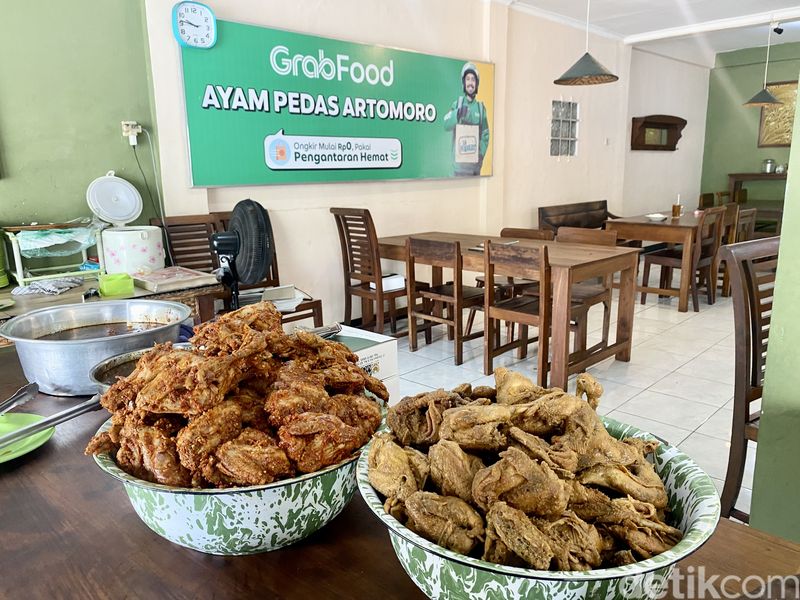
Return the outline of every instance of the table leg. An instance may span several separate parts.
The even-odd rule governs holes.
[[[569,372],[569,345],[571,296],[569,268],[552,266],[552,285],[553,295],[552,299],[551,350],[550,381],[539,385],[548,385],[566,390]],[[540,337],[547,334],[540,329]]]
[[[443,284],[443,267],[432,266],[431,281],[431,287],[439,286]],[[440,318],[443,318],[443,302],[434,302],[432,309],[432,314]],[[430,323],[433,325],[436,323]]]
[[[638,255],[631,255],[631,265],[620,272],[619,299],[617,321],[616,342],[624,342],[624,348],[614,356],[618,360],[628,362],[631,356],[632,338],[632,327],[633,323],[638,260]]]
[[[688,308],[689,294],[691,278],[695,276],[691,267],[692,263],[693,233],[693,229],[687,229],[685,235],[683,242],[681,265],[680,285],[679,306],[679,312],[687,312]]]

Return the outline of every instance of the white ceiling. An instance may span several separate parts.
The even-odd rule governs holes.
[[[590,25],[594,33],[619,39],[638,48],[711,66],[715,53],[766,45],[767,23],[780,21],[785,33],[772,36],[772,43],[777,44],[800,41],[800,5],[797,0],[591,0]],[[511,7],[574,26],[584,28],[586,14],[586,0],[511,0]]]

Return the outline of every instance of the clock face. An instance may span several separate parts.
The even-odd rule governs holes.
[[[215,16],[210,8],[200,3],[187,1],[178,3],[173,10],[173,31],[179,42],[183,45],[201,48],[210,48],[216,43],[217,33]]]

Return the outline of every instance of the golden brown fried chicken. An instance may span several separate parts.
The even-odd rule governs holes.
[[[599,567],[602,561],[603,542],[596,528],[578,517],[574,512],[567,511],[558,519],[553,522],[535,518],[533,522],[548,539],[549,545],[553,552],[556,565],[558,570],[587,570]]]
[[[370,482],[375,489],[388,498],[403,501],[415,492],[423,489],[429,472],[428,461],[424,454],[409,448],[400,447],[391,433],[385,432],[374,435],[368,458]]]
[[[486,561],[516,567],[525,567],[527,563],[515,553],[511,551],[498,535],[495,529],[493,520],[487,520],[485,528],[485,538],[484,551],[481,558]]]
[[[496,387],[496,401],[498,404],[511,405],[528,403],[547,394],[554,392],[564,392],[559,388],[553,388],[547,389],[534,384],[531,380],[520,373],[511,371],[502,367],[498,367],[494,372]]]
[[[441,439],[451,440],[459,444],[463,449],[478,450],[502,450],[508,446],[507,431],[511,425],[512,407],[504,405],[493,404],[487,406],[475,405],[463,406],[446,410],[442,416],[441,427],[438,432]]]
[[[431,392],[424,393],[411,397],[407,397],[388,409],[387,422],[392,429],[401,444],[428,445],[436,443],[439,439],[439,429],[442,423],[444,411],[456,406],[461,406],[469,402],[458,395],[441,389]]]
[[[493,529],[495,535],[502,541],[506,548],[522,559],[529,565],[536,569],[548,569],[554,554],[550,546],[549,540],[528,518],[523,512],[512,507],[503,502],[495,502],[487,514],[487,526]]]
[[[476,504],[486,512],[494,503],[501,501],[528,514],[545,517],[561,515],[566,508],[569,498],[569,489],[546,464],[534,461],[521,451],[515,448],[510,448],[500,454],[501,460],[488,467],[477,472],[472,483],[472,495]]]
[[[543,439],[528,433],[516,427],[511,427],[508,432],[510,446],[521,450],[534,459],[545,463],[563,479],[571,479],[578,466],[578,457],[575,452],[567,448],[555,449]]]
[[[576,380],[576,389],[575,396],[581,399],[584,394],[586,396],[586,400],[595,411],[598,406],[599,400],[603,393],[603,386],[593,376],[588,373],[581,373]]]
[[[193,346],[200,349],[208,356],[231,353],[258,340],[266,348],[266,340],[271,336],[284,337],[281,322],[281,315],[271,302],[260,302],[223,315],[214,320],[195,327],[195,336],[189,340]]]
[[[618,464],[606,464],[596,465],[581,472],[578,480],[585,485],[597,485],[651,504],[658,509],[667,508],[668,499],[663,482],[655,471],[653,465],[643,457],[639,457],[632,465],[626,466]]]
[[[100,402],[102,406],[111,412],[126,410],[133,410],[136,397],[143,386],[155,377],[163,357],[168,356],[173,352],[172,342],[155,345],[151,350],[141,356],[132,372],[126,377],[118,379],[103,395]]]
[[[476,473],[485,467],[482,461],[477,457],[466,453],[454,442],[447,440],[441,440],[431,447],[428,452],[428,457],[430,461],[430,471],[432,480],[442,495],[458,497],[467,502],[472,502],[472,482]]]
[[[225,398],[226,401],[230,401],[236,404],[241,410],[241,420],[243,426],[251,426],[255,428],[267,432],[269,428],[268,415],[265,409],[266,395],[259,390],[253,388],[243,383],[229,393]]]
[[[267,399],[265,409],[269,416],[270,423],[277,428],[284,424],[288,417],[306,412],[324,412],[323,406],[330,398],[324,387],[324,379],[320,374],[308,372],[295,362],[288,362],[280,369],[274,386],[274,390]]]
[[[344,423],[338,417],[323,413],[308,412],[288,417],[278,431],[279,445],[296,464],[298,472],[307,473],[316,471],[324,467],[338,463],[348,457],[361,446],[362,435],[360,431]]]
[[[120,432],[120,446],[116,456],[117,464],[124,470],[141,479],[166,485],[184,487],[190,485],[191,480],[190,471],[180,464],[178,454],[174,440],[155,427],[142,425],[134,417],[130,417]]]
[[[277,446],[276,441],[265,433],[252,428],[245,428],[238,437],[222,444],[215,452],[216,468],[227,477],[229,481],[237,485],[263,485],[284,477],[291,477],[294,473],[294,468],[283,450]]]
[[[322,411],[337,416],[345,423],[359,430],[362,434],[364,444],[368,441],[371,436],[380,426],[382,418],[381,409],[375,401],[362,395],[344,394],[338,394],[326,400],[322,405]]]
[[[190,420],[189,424],[177,434],[176,441],[181,464],[192,471],[200,468],[202,462],[220,445],[239,436],[242,429],[242,411],[236,402],[228,400],[210,409],[201,415]]]
[[[405,502],[405,510],[408,516],[407,526],[413,531],[431,541],[458,553],[466,555],[484,538],[483,518],[470,506],[459,498],[442,496],[433,493],[419,491],[409,496]]]
[[[650,558],[667,550],[679,542],[683,536],[681,531],[668,525],[659,519],[656,509],[652,504],[646,503],[630,498],[616,498],[611,501],[609,509],[605,514],[598,515],[595,521],[598,525],[602,524],[608,531],[618,539],[625,542],[636,555],[643,559]]]

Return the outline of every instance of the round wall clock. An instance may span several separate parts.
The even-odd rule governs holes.
[[[173,7],[172,16],[173,33],[179,44],[183,46],[207,49],[215,45],[217,38],[217,29],[216,18],[211,8],[199,2],[191,1],[183,1],[178,3]]]

